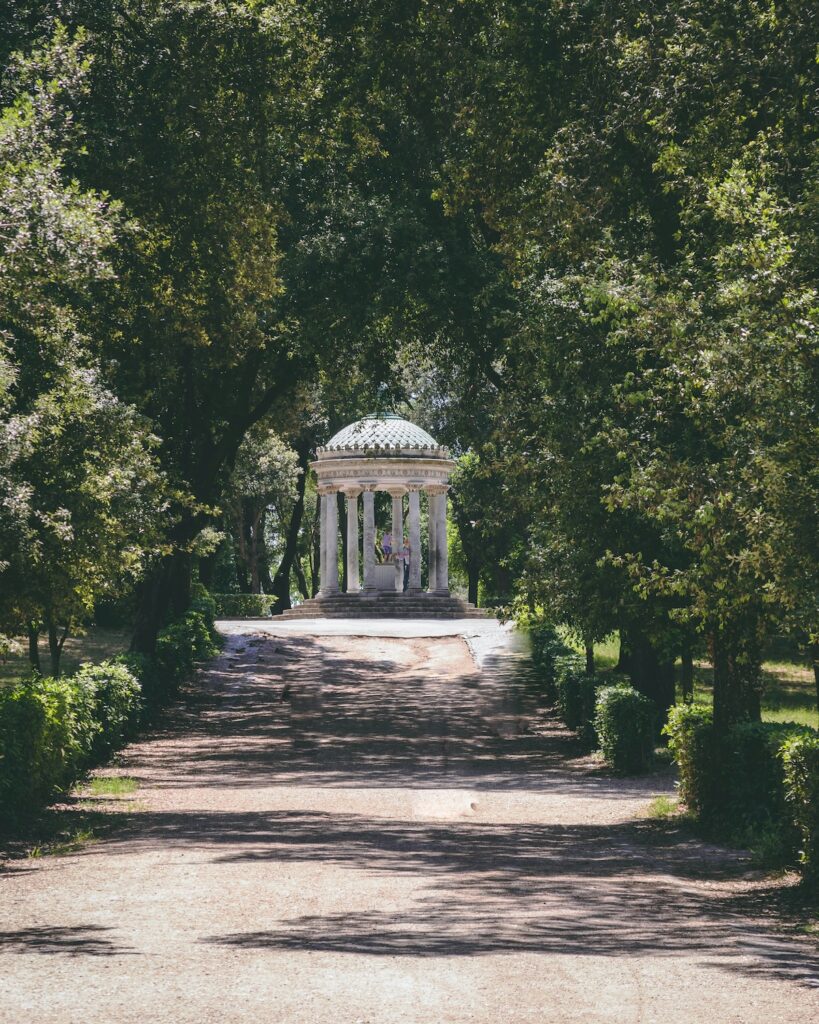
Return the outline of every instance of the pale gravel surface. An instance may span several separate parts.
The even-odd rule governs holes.
[[[15,863],[0,875],[0,1021],[81,1024],[132,1022],[279,1022],[283,1024],[581,1022],[796,1024],[819,1021],[819,961],[810,942],[779,935],[754,915],[765,905],[766,883],[747,876],[740,857],[649,826],[641,819],[651,795],[672,790],[668,773],[641,780],[611,780],[578,756],[565,732],[538,713],[498,646],[508,635],[490,623],[294,622],[225,624],[228,646],[166,730],[128,749],[116,770],[140,780],[130,823],[78,855]]]

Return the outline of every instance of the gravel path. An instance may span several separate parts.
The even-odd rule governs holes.
[[[13,863],[0,874],[0,1021],[66,1024],[273,1022],[309,1024],[646,1022],[795,1024],[819,1021],[819,958],[809,941],[777,934],[763,919],[772,885],[749,874],[741,858],[644,820],[650,796],[672,790],[668,774],[637,780],[609,779],[577,754],[567,734],[536,711],[508,655],[497,655],[502,633],[494,624],[462,624],[467,638],[440,624],[339,623],[226,624],[226,650],[202,677],[196,693],[159,734],[129,748],[113,773],[133,776],[140,784],[125,823],[104,840],[73,855]]]

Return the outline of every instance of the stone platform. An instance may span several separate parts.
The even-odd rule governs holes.
[[[432,594],[425,592],[377,592],[362,591],[357,593],[340,593],[312,598],[276,617],[280,620],[303,618],[326,618],[365,619],[389,618],[400,619],[484,619],[489,617],[488,612],[458,597],[445,594]]]

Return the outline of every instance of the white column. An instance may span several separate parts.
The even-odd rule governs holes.
[[[419,592],[421,588],[421,543],[420,520],[420,495],[418,487],[413,487],[409,492],[408,500],[409,506],[409,528],[410,562],[408,591]]]
[[[432,593],[436,590],[437,574],[437,509],[439,495],[427,489],[428,503],[428,592]]]
[[[403,541],[403,499],[404,489],[388,491],[392,497],[392,521],[393,555],[395,559],[395,588],[397,592],[403,592],[403,561],[395,557],[402,547]]]
[[[359,551],[358,528],[358,496],[360,492],[358,489],[347,489],[345,493],[347,501],[347,592],[359,592]]]
[[[364,590],[371,591],[376,590],[375,577],[375,528],[374,505],[374,492],[366,489],[363,494],[363,514],[364,518],[363,533]]]
[[[436,590],[440,593],[449,593],[448,570],[447,506],[447,494],[445,489],[438,497],[437,536],[437,557]]]
[[[328,574],[327,569],[328,562],[327,551],[327,494],[321,491],[319,495],[320,507],[320,561],[319,565],[320,571],[320,593],[326,593],[327,589]]]
[[[327,584],[326,589],[328,593],[338,592],[339,588],[338,565],[338,504],[336,491],[331,491],[326,494],[325,499],[327,503],[327,531],[326,535],[327,557]]]

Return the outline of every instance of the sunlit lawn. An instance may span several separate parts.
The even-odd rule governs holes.
[[[127,650],[130,642],[130,631],[126,629],[115,629],[94,626],[90,628],[85,636],[76,638],[70,637],[66,639],[62,660],[62,671],[66,674],[73,672],[84,662],[98,662]],[[0,662],[0,686],[14,684],[29,671],[26,641],[21,639],[23,654],[10,656]],[[47,636],[42,636],[40,642],[40,656],[43,670],[47,672],[48,662],[48,643]]]

